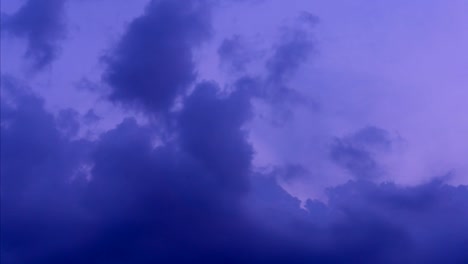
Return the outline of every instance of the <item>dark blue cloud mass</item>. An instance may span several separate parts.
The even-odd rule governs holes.
[[[258,88],[266,86],[256,79],[242,78],[226,89],[213,81],[197,81],[193,50],[210,36],[211,1],[154,0],[150,2],[143,15],[132,22],[115,48],[106,58],[105,80],[111,89],[110,100],[141,111],[147,116],[164,113],[168,123],[149,118],[146,123],[129,116],[93,140],[81,139],[78,132],[82,123],[93,124],[101,118],[91,109],[82,118],[75,109],[67,109],[52,115],[42,98],[10,77],[2,76],[1,88],[0,201],[0,263],[5,264],[84,264],[216,263],[235,264],[279,263],[290,264],[321,263],[468,263],[468,187],[449,185],[438,179],[414,186],[401,186],[391,182],[377,183],[381,168],[377,155],[392,151],[395,142],[388,131],[371,126],[337,139],[330,147],[329,159],[353,175],[353,180],[327,189],[325,199],[301,201],[287,192],[276,181],[279,177],[286,181],[305,176],[314,169],[293,163],[267,173],[258,172],[253,163],[255,153],[246,126],[254,116],[252,100],[268,97]],[[282,88],[312,50],[310,38],[297,32],[283,39],[267,63],[269,86]],[[312,17],[306,16],[302,20],[315,23]]]
[[[138,125],[134,119],[127,119],[95,141],[73,140],[60,131],[62,117],[55,118],[45,111],[41,99],[12,85],[5,85],[8,96],[2,98],[1,157],[2,263],[462,263],[468,259],[467,251],[468,188],[464,186],[455,187],[436,181],[413,187],[401,187],[392,183],[378,184],[365,181],[354,181],[329,189],[329,203],[308,200],[301,209],[300,201],[288,194],[268,175],[255,175],[250,171],[252,151],[240,126],[250,117],[249,95],[240,89],[224,96],[214,83],[201,83],[186,100],[185,106],[177,118],[177,136],[160,146],[153,147],[152,140],[157,134],[153,127]],[[366,136],[365,144],[376,143]]]
[[[188,152],[199,159],[201,163],[213,172],[225,188],[240,191],[247,189],[247,179],[253,152],[251,147],[246,140],[246,132],[242,131],[241,126],[247,121],[250,116],[250,93],[244,89],[237,90],[221,100],[217,94],[219,90],[215,84],[211,83],[203,83],[198,85],[196,89],[186,101],[184,109],[180,116],[180,132],[181,142]]]
[[[80,185],[71,184],[72,179],[80,173],[80,165],[86,162],[86,158],[91,149],[92,143],[81,140],[74,141],[70,140],[61,133],[59,124],[51,114],[46,112],[42,100],[26,90],[18,88],[6,78],[2,78],[1,125],[1,201],[1,263],[16,263],[35,262],[43,255],[50,255],[55,251],[69,247],[79,230],[74,228],[74,223],[80,221],[81,215],[78,208],[77,193],[80,189]]]
[[[187,1],[178,0],[172,1],[158,1],[154,0],[146,7],[144,15],[131,22],[126,32],[113,51],[105,59],[108,66],[104,78],[111,87],[110,100],[129,106],[159,112],[168,110],[177,96],[187,88],[194,80],[196,76],[196,71],[193,59],[193,48],[199,45],[210,36],[211,29],[210,18],[210,2],[205,0]]]
[[[64,14],[65,0],[28,0],[17,12],[5,19],[3,27],[5,31],[17,37],[25,38],[27,41],[27,49],[25,56],[31,61],[34,70],[40,70],[51,63],[57,57],[58,51],[58,42],[64,38],[66,29],[65,26]]]

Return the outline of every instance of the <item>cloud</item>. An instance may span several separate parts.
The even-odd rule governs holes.
[[[330,156],[331,160],[348,171],[355,179],[364,179],[368,180],[375,179],[385,173],[384,170],[377,160],[376,155],[383,152],[385,153],[390,151],[392,147],[392,139],[389,133],[382,129],[373,126],[369,126],[360,130],[353,134],[343,138],[336,138],[330,149]]]
[[[150,144],[151,134],[147,128],[140,127],[132,120],[126,120],[115,129],[102,136],[94,154],[93,180],[89,186],[87,200],[93,214],[100,220],[98,232],[98,236],[86,245],[94,250],[85,249],[76,252],[77,257],[86,262],[102,257],[105,263],[124,259],[130,262],[150,263],[154,261],[171,262],[177,261],[182,263],[201,258],[217,258],[208,255],[209,249],[219,250],[231,243],[240,243],[235,238],[242,233],[242,222],[237,200],[227,193],[231,187],[224,180],[226,169],[219,171],[219,166],[214,168],[206,165],[217,164],[216,156],[195,156],[184,149],[171,144],[152,149]]]
[[[226,68],[230,74],[241,74],[245,76],[254,76],[253,72],[246,72],[248,66],[259,61],[261,66],[264,70],[263,74],[257,73],[258,77],[261,76],[262,81],[258,96],[271,102],[278,104],[294,101],[292,102],[304,101],[304,96],[299,94],[298,90],[290,87],[290,83],[294,76],[298,71],[310,58],[316,48],[312,32],[318,22],[318,18],[307,12],[302,12],[290,23],[284,24],[280,29],[277,38],[272,46],[265,48],[258,47],[259,44],[257,39],[239,34],[234,34],[227,38],[223,39],[217,50],[220,61],[220,66]]]
[[[268,61],[266,65],[269,72],[268,77],[269,81],[275,83],[283,83],[291,78],[293,73],[295,73],[299,66],[307,60],[308,56],[314,47],[306,31],[293,29],[295,30],[287,30],[284,34],[280,43],[275,48],[274,53]]]
[[[199,0],[195,1],[166,1],[153,1],[146,7],[144,15],[133,20],[125,33],[113,51],[104,58],[107,63],[107,69],[104,75],[104,79],[111,87],[110,99],[124,105],[154,112],[163,112],[168,110],[178,95],[183,92],[195,80],[196,72],[193,56],[193,48],[199,45],[209,37],[211,32],[210,15],[210,4],[206,1]]]
[[[298,263],[322,262],[327,263],[443,263],[447,261],[454,263],[462,263],[468,259],[466,240],[468,233],[465,223],[468,218],[468,210],[463,205],[468,199],[468,186],[450,186],[438,180],[411,187],[400,186],[393,183],[376,184],[366,181],[353,181],[328,189],[328,203],[309,199],[305,204],[306,210],[300,208],[298,199],[292,197],[275,183],[274,177],[256,174],[252,179],[252,191],[249,195],[248,206],[253,209],[250,213],[258,223],[257,228],[267,227],[271,233],[282,234],[282,239],[289,239],[280,252],[285,252],[288,246],[294,245],[296,251],[278,263],[287,263],[290,259],[294,264],[295,257],[300,256]]]
[[[298,178],[304,177],[309,175],[311,173],[305,167],[299,164],[293,164],[295,163],[291,164],[286,164],[285,166],[276,168],[273,171],[273,172],[277,178],[284,180],[286,182],[292,182]]]
[[[27,90],[21,89],[6,81],[2,81],[1,124],[1,190],[2,198],[0,202],[1,212],[2,249],[1,263],[36,262],[40,256],[53,254],[53,251],[62,250],[74,243],[73,239],[78,236],[79,231],[73,223],[79,222],[82,215],[77,208],[78,203],[76,199],[81,186],[69,184],[75,177],[79,166],[86,162],[86,157],[92,147],[91,143],[83,140],[73,141],[63,136],[53,115],[44,110],[44,104],[42,100]]]
[[[221,65],[226,67],[232,72],[244,72],[248,63],[252,61],[253,57],[248,51],[246,45],[242,39],[240,35],[235,35],[231,37],[224,39],[220,45],[217,51],[221,61]]]
[[[57,120],[45,111],[39,98],[31,94],[11,91],[7,103],[2,102],[1,160],[2,194],[2,263],[98,263],[102,262],[135,263],[258,263],[263,261],[281,263],[439,263],[445,261],[461,264],[468,259],[466,246],[468,211],[468,188],[449,186],[438,180],[412,187],[402,187],[392,183],[378,184],[365,181],[352,181],[328,190],[328,202],[307,201],[304,209],[300,207],[300,201],[283,190],[271,176],[250,173],[250,148],[244,140],[241,125],[249,115],[248,97],[239,90],[223,96],[214,83],[201,83],[186,100],[185,107],[178,119],[178,136],[155,149],[151,143],[156,131],[150,126],[138,125],[134,119],[127,119],[94,142],[70,140],[59,132]],[[91,181],[69,180],[82,163],[91,164]],[[374,145],[375,141],[365,137],[364,143]],[[210,145],[207,138],[211,138],[218,144]],[[361,131],[350,137],[360,139]],[[246,182],[249,186],[248,192],[242,188]]]
[[[44,111],[41,100],[34,95],[12,97],[15,107],[5,107],[2,118],[9,126],[2,126],[2,141],[10,142],[2,145],[2,182],[10,188],[1,190],[8,198],[2,200],[2,229],[3,261],[63,263],[104,262],[118,261],[147,263],[154,261],[192,261],[198,259],[221,260],[224,256],[207,254],[211,250],[222,250],[240,245],[246,236],[251,236],[247,222],[241,213],[239,196],[246,191],[252,153],[240,127],[249,116],[249,100],[239,90],[221,98],[217,85],[203,82],[188,98],[184,109],[178,118],[179,138],[153,149],[151,144],[156,132],[152,127],[140,126],[132,119],[126,119],[120,125],[104,134],[95,142],[69,140],[60,133],[61,121]],[[73,178],[74,172],[79,171],[83,163],[89,164],[91,176],[89,182]],[[35,131],[39,137],[27,137],[30,131]],[[217,145],[210,145],[210,140],[216,140]],[[78,156],[69,156],[70,151]],[[185,254],[179,254],[183,247]],[[18,199],[26,194],[26,199]],[[50,224],[53,228],[43,228]]]
[[[33,69],[38,70],[42,69],[56,59],[58,52],[58,42],[64,38],[66,32],[64,14],[65,0],[28,0],[17,12],[6,19],[4,27],[6,31],[17,37],[26,38],[28,45],[25,55],[32,63]]]
[[[313,39],[311,30],[318,21],[312,14],[303,11],[296,20],[295,24],[282,29],[279,41],[273,48],[273,52],[270,57],[266,60],[265,66],[267,70],[266,79],[266,95],[276,103],[295,102],[299,102],[304,100],[304,96],[295,89],[288,87],[288,84],[303,64],[308,61],[315,48],[315,43]]]
[[[292,119],[294,115],[294,107],[299,105],[304,106],[313,111],[317,111],[317,104],[314,99],[303,93],[300,89],[302,87],[293,87],[291,83],[294,77],[300,69],[310,58],[316,48],[311,29],[312,30],[317,22],[314,16],[309,13],[302,12],[294,21],[291,25],[281,27],[279,38],[271,48],[271,52],[264,62],[265,72],[263,79],[262,87],[258,96],[271,106],[271,111],[273,115],[273,123],[282,126]]]
[[[392,183],[374,184],[367,182],[353,182],[331,189],[330,194],[329,208],[339,208],[349,219],[376,219],[390,227],[395,227],[400,234],[400,238],[391,233],[387,235],[397,239],[398,256],[389,257],[390,263],[415,262],[441,263],[446,261],[454,263],[461,263],[468,259],[465,241],[468,234],[468,230],[464,224],[468,216],[468,210],[460,204],[468,200],[468,188],[464,186],[449,186],[438,180],[412,187],[402,187]],[[377,241],[383,239],[378,232],[374,240],[369,236],[369,240]],[[357,241],[351,238],[350,241]]]
[[[236,90],[225,98],[219,99],[217,95],[218,87],[212,83],[203,83],[198,85],[196,89],[186,101],[184,109],[180,116],[180,133],[182,145],[194,156],[198,158],[204,165],[212,170],[216,174],[226,187],[238,189],[245,189],[247,185],[247,178],[253,153],[251,146],[246,142],[246,132],[242,130],[242,125],[250,118],[250,93],[243,89]]]
[[[209,81],[195,82],[196,69],[192,57],[193,49],[210,36],[209,1],[165,1],[151,1],[143,16],[133,21],[114,51],[107,57],[107,71],[104,76],[111,88],[111,100],[152,113],[172,111],[166,122],[142,124],[130,117],[93,140],[75,139],[80,117],[74,110],[68,109],[54,115],[47,111],[41,98],[7,78],[2,82],[1,113],[1,185],[0,214],[2,226],[0,262],[9,264],[18,263],[143,263],[400,263],[464,263],[468,261],[467,245],[468,231],[468,186],[449,186],[439,179],[412,187],[373,182],[383,171],[378,157],[393,150],[395,142],[390,133],[378,127],[370,126],[336,139],[330,147],[328,158],[349,172],[355,180],[328,189],[325,199],[301,201],[284,190],[276,181],[281,177],[286,181],[312,173],[314,168],[292,162],[267,174],[253,173],[252,162],[255,151],[248,141],[245,126],[254,115],[251,100],[270,96],[261,93],[257,79],[244,77],[226,90]],[[292,76],[313,48],[308,37],[294,31],[283,38],[267,62],[267,81],[275,88],[288,86]],[[100,119],[90,110],[83,118],[91,124]],[[316,21],[306,14],[301,18],[309,24]],[[172,109],[175,99],[180,99],[180,108]],[[277,101],[289,100],[283,96],[276,96]],[[313,141],[308,146],[320,145]]]

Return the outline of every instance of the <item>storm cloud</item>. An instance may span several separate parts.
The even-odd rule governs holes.
[[[344,128],[325,122],[336,114],[318,92],[317,97],[324,105],[324,110],[309,112],[301,120],[311,125],[294,127],[289,123],[270,128],[261,137],[276,139],[272,134],[284,128],[288,135],[274,142],[274,146],[289,146],[297,142],[308,151],[293,153],[275,163],[260,166],[254,161],[260,152],[273,155],[272,146],[262,145],[251,136],[259,117],[258,104],[265,104],[274,110],[286,104],[294,110],[290,95],[304,97],[295,76],[316,51],[315,39],[308,30],[317,26],[317,18],[306,11],[293,16],[299,26],[280,31],[280,37],[268,43],[269,53],[259,63],[264,71],[260,74],[249,72],[248,40],[230,32],[223,36],[212,54],[237,74],[232,83],[222,80],[205,80],[198,72],[197,52],[213,39],[214,13],[222,10],[218,1],[153,0],[148,3],[140,15],[130,21],[116,42],[99,60],[104,71],[95,74],[103,79],[95,88],[82,91],[100,98],[90,107],[82,109],[60,108],[46,99],[47,88],[2,73],[0,168],[1,249],[0,261],[5,264],[28,263],[117,263],[121,264],[140,263],[293,263],[464,263],[468,261],[468,187],[450,182],[456,172],[432,173],[422,182],[406,185],[391,180],[391,176],[415,177],[388,165],[386,158],[401,154],[399,134],[377,122],[355,123]],[[42,4],[37,18],[28,10],[41,1],[30,0],[9,21],[8,29],[47,44],[50,51],[56,50],[57,32],[62,32],[56,16],[43,18],[41,12],[58,14],[59,1],[53,7]],[[329,183],[319,200],[311,187],[310,194],[299,199],[289,185],[312,178]],[[113,109],[124,110],[125,114],[91,139],[82,134],[83,129],[93,130],[91,125],[108,121]],[[342,98],[348,95],[323,83],[312,83],[323,90],[332,89],[335,97]],[[104,101],[114,108],[105,112],[100,108],[104,85],[110,89]],[[39,29],[26,29],[35,18]],[[32,58],[43,57],[43,46]],[[299,137],[307,133],[308,142]],[[41,63],[50,63],[52,57]]]
[[[95,141],[72,140],[60,132],[61,122],[45,111],[39,97],[10,86],[9,103],[2,102],[2,263],[100,263],[104,262],[135,263],[173,262],[184,263],[260,263],[264,261],[280,263],[391,263],[414,262],[440,263],[447,260],[454,263],[466,261],[466,246],[468,211],[464,205],[468,202],[468,188],[449,186],[439,180],[413,187],[402,187],[392,183],[378,184],[365,181],[354,181],[328,189],[328,203],[309,199],[302,208],[300,201],[283,190],[269,174],[255,174],[250,172],[252,152],[240,127],[249,117],[249,97],[238,90],[227,96],[222,95],[214,83],[201,83],[192,94],[179,118],[178,137],[156,148],[150,143],[158,132],[151,127],[139,125],[132,119],[127,119]],[[381,130],[368,128],[351,137],[360,141],[360,134],[366,134],[364,144],[383,143],[366,137]],[[92,175],[90,180],[85,177],[86,172]]]
[[[115,48],[116,49],[104,58],[108,65],[104,78],[111,87],[110,99],[125,105],[151,111],[167,111],[180,93],[186,90],[196,77],[196,71],[193,59],[193,49],[198,46],[209,37],[211,28],[210,19],[210,1],[187,1],[152,1],[145,9],[144,15],[132,21],[124,35]]]

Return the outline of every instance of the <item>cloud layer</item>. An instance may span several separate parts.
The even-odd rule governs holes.
[[[255,63],[242,36],[236,35],[221,39],[216,52],[222,67],[239,78],[223,87],[220,81],[199,79],[195,55],[213,36],[213,13],[220,10],[220,3],[213,1],[153,0],[148,4],[142,15],[131,21],[115,45],[104,56],[102,81],[110,90],[105,100],[127,111],[130,115],[93,139],[83,136],[78,132],[103,118],[91,108],[84,114],[70,108],[53,112],[41,95],[14,77],[2,75],[1,90],[1,234],[0,263],[34,263],[277,263],[464,263],[468,261],[468,187],[449,185],[450,173],[409,187],[385,180],[390,168],[385,159],[397,153],[401,139],[378,125],[361,126],[353,132],[334,135],[324,144],[303,145],[312,150],[297,155],[315,154],[335,169],[317,173],[315,166],[289,160],[263,168],[256,167],[254,160],[259,151],[257,142],[250,139],[252,124],[260,117],[259,104],[273,112],[286,106],[294,114],[300,114],[299,108],[311,104],[294,78],[317,48],[309,29],[317,25],[317,18],[309,13],[299,13],[299,26],[284,29],[266,55],[258,56],[264,72],[249,73],[248,64]],[[44,2],[30,0],[9,20],[7,30],[28,38],[31,55],[39,69],[53,60],[62,27],[63,1]],[[307,177],[336,178],[336,170],[350,178],[327,188],[323,199],[299,199],[284,190],[285,184]],[[306,112],[314,126],[326,117],[326,111],[315,108]],[[263,135],[283,129],[297,132],[287,119]],[[295,132],[275,145],[294,143]],[[89,93],[102,94],[100,86]]]

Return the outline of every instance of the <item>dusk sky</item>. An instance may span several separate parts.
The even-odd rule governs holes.
[[[249,263],[468,263],[468,0],[132,0],[1,0],[1,100],[0,263],[5,264],[49,264]]]

